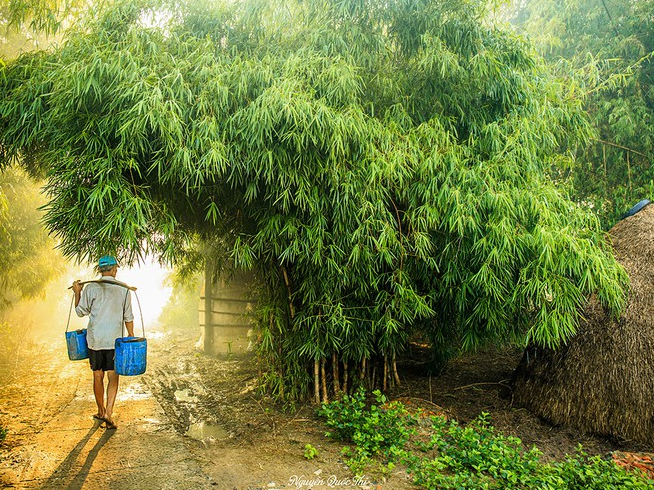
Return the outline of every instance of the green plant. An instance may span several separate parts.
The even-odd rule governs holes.
[[[551,470],[553,480],[558,482],[561,488],[572,490],[612,490],[649,489],[654,488],[654,481],[645,478],[637,473],[629,472],[615,464],[613,461],[604,459],[598,456],[588,456],[579,445],[575,455],[566,457],[564,461],[552,465]]]
[[[361,453],[372,456],[382,453],[387,453],[393,448],[402,448],[414,432],[415,417],[409,413],[401,403],[394,401],[388,403],[386,397],[378,390],[373,391],[375,403],[368,405],[366,401],[366,395],[364,389],[360,389],[352,395],[347,395],[341,400],[323,405],[320,414],[326,418],[326,424],[335,430],[335,436],[340,440],[353,442]]]
[[[363,423],[364,413],[366,409],[365,392],[362,388],[350,395],[346,395],[340,400],[336,400],[330,403],[323,404],[318,413],[326,419],[326,425],[334,430],[325,434],[328,436],[343,441],[352,441],[353,437],[359,426]]]
[[[0,425],[0,443],[2,443],[5,439],[8,433],[8,429]]]
[[[342,453],[347,459],[348,465],[357,474],[362,474],[363,469],[374,464],[377,457],[384,456],[384,462],[377,465],[377,470],[384,472],[390,471],[394,467],[394,463],[404,451],[404,447],[415,432],[416,418],[400,403],[396,401],[388,402],[386,397],[378,390],[373,391],[374,402],[369,405],[366,401],[366,393],[362,388],[351,395],[345,395],[342,399],[323,405],[318,414],[326,418],[326,425],[334,430],[326,436],[353,443],[353,447],[344,447]]]
[[[40,191],[41,183],[32,179],[19,167],[9,167],[0,172],[0,254],[3,258],[0,268],[0,311],[23,298],[33,298],[42,293],[46,284],[63,271],[61,254],[53,251],[56,242],[49,237],[41,222],[42,214],[38,209],[46,200]]]
[[[654,47],[654,37],[649,27],[654,10],[654,4],[644,1],[622,2],[588,2],[584,0],[568,0],[564,4],[557,0],[528,0],[515,3],[518,14],[514,20],[528,35],[570,87],[570,97],[581,101],[594,127],[595,136],[593,142],[575,150],[575,163],[567,174],[574,199],[593,210],[600,218],[606,228],[610,228],[626,211],[642,197],[651,197],[653,189],[654,168],[651,164],[654,138],[654,128],[651,123],[654,112],[650,91],[654,68],[651,58]]]
[[[540,460],[542,454],[537,448],[525,449],[520,439],[500,434],[490,425],[488,414],[483,414],[465,427],[437,416],[433,420],[431,441],[423,446],[421,450],[435,450],[436,457],[428,458],[412,456],[405,459],[417,483],[426,488],[453,489],[520,490],[534,489],[553,490],[643,490],[651,488],[654,483],[637,474],[630,473],[614,464],[597,456],[589,457],[579,448],[575,455],[566,457],[564,461],[552,464],[544,463]]]
[[[311,460],[315,458],[318,454],[318,450],[310,444],[306,444],[305,447],[304,456],[307,460]]]
[[[97,2],[54,49],[24,55],[3,66],[0,82],[0,169],[17,160],[32,173],[46,175],[47,202],[43,220],[65,256],[83,260],[114,251],[126,264],[149,252],[167,262],[202,270],[210,255],[226,268],[253,269],[264,284],[256,312],[262,372],[273,372],[261,383],[280,400],[299,399],[312,392],[319,401],[321,386],[340,397],[339,372],[349,371],[351,381],[389,370],[414,330],[430,340],[440,359],[461,348],[473,349],[485,341],[514,339],[554,347],[572,336],[581,317],[583,298],[594,293],[616,313],[624,302],[628,276],[616,261],[591,210],[573,203],[551,174],[552,167],[565,171],[575,163],[573,150],[591,136],[577,100],[550,73],[525,39],[496,24],[488,2],[319,0],[159,1]],[[145,26],[142,18],[161,18],[160,26]],[[364,369],[383,362],[382,370]]]
[[[434,486],[445,489],[476,488],[501,489],[517,488],[539,471],[539,450],[524,451],[520,439],[496,434],[494,429],[489,423],[488,414],[484,414],[465,427],[442,417],[433,417],[431,442],[423,450],[435,449],[437,456],[433,459],[416,459],[412,468],[417,483],[430,488]]]
[[[320,412],[326,419],[326,425],[334,430],[327,435],[353,444],[342,449],[352,472],[359,475],[373,468],[384,473],[394,468],[396,464],[404,464],[414,478],[415,483],[424,488],[444,490],[620,490],[644,490],[654,488],[654,482],[638,474],[629,472],[610,461],[597,456],[590,457],[579,447],[576,453],[559,462],[545,463],[541,461],[542,454],[537,448],[525,449],[520,438],[499,434],[490,423],[489,415],[484,413],[465,426],[440,416],[432,417],[428,441],[416,441],[415,419],[400,402],[386,403],[386,398],[378,391],[374,392],[376,404],[367,405],[365,391],[360,390],[354,394],[322,406]]]

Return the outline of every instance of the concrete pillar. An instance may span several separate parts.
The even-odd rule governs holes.
[[[204,351],[210,354],[213,350],[214,333],[213,330],[213,287],[214,263],[210,258],[206,258],[205,262],[204,285]]]

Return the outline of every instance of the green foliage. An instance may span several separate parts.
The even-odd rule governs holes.
[[[596,456],[590,457],[579,448],[578,452],[573,456],[567,456],[564,461],[553,465],[549,479],[552,483],[550,488],[601,490],[606,489],[616,490],[627,489],[645,489],[652,488],[654,481],[643,476],[636,472],[629,472],[618,466],[612,461]]]
[[[71,17],[88,7],[88,2],[77,0],[22,0],[18,1],[12,0],[0,0],[0,13],[5,28],[10,27],[17,29],[28,29],[31,34],[42,32],[53,33],[60,29],[63,21],[70,21]]]
[[[432,417],[432,424],[427,442],[423,433],[418,438],[415,428],[416,416],[411,414],[398,401],[387,404],[389,412],[366,407],[365,393],[360,391],[354,396],[323,405],[320,413],[326,418],[326,425],[335,430],[327,435],[353,444],[354,448],[346,448],[344,453],[351,457],[347,463],[354,472],[360,474],[378,466],[380,458],[384,460],[386,469],[404,463],[418,486],[429,489],[540,490],[648,489],[654,482],[640,475],[628,472],[611,461],[596,456],[590,457],[579,448],[575,455],[568,455],[562,462],[546,463],[541,461],[542,454],[536,447],[525,451],[519,438],[501,435],[490,425],[488,415],[483,414],[465,426],[439,416]],[[385,401],[377,394],[377,403]],[[384,435],[377,438],[377,431]]]
[[[5,439],[8,433],[8,429],[2,426],[0,426],[0,443],[2,443]]]
[[[319,453],[317,449],[310,444],[306,444],[305,447],[304,456],[307,460],[311,460],[315,458],[318,454]]]
[[[38,209],[45,201],[40,192],[39,185],[27,176],[24,171],[17,168],[7,168],[0,175],[0,258],[0,310],[9,304],[24,298],[33,297],[40,293],[47,282],[61,272],[63,267],[63,257],[53,250],[55,243],[48,236],[41,222],[42,213]]]
[[[651,89],[654,78],[654,65],[651,58],[654,48],[651,21],[654,5],[648,1],[619,2],[608,0],[600,2],[547,0],[522,2],[515,18],[516,24],[535,39],[550,63],[557,68],[569,91],[582,100],[594,126],[594,138],[591,144],[582,146],[576,151],[577,160],[568,173],[554,172],[559,178],[567,180],[573,189],[574,196],[583,206],[592,206],[606,228],[610,227],[634,204],[644,197],[652,197],[654,190],[654,170],[652,166],[654,137],[654,102]]]
[[[2,36],[0,36],[0,66],[5,61],[13,59],[22,53],[38,49],[46,48],[60,37],[58,33],[73,23],[89,6],[89,1],[83,0],[0,0],[0,21],[2,28]]]
[[[339,440],[353,443],[354,448],[344,448],[343,454],[348,457],[347,464],[358,474],[377,457],[384,456],[388,458],[393,457],[399,453],[415,432],[416,420],[400,402],[388,402],[385,396],[377,389],[373,393],[375,398],[372,404],[366,403],[366,394],[364,390],[360,389],[351,395],[345,395],[342,399],[322,405],[318,414],[325,418],[326,425],[334,431],[326,434]]]
[[[197,251],[210,249],[230,266],[256,270],[262,283],[258,315],[265,386],[282,399],[308,395],[315,361],[332,359],[356,372],[368,360],[394,358],[416,331],[431,340],[440,357],[487,342],[511,340],[557,346],[574,334],[584,298],[594,293],[615,312],[623,304],[627,277],[612,256],[594,215],[573,203],[550,177],[551,169],[572,166],[572,149],[591,135],[578,100],[554,79],[531,47],[521,37],[493,25],[482,3],[423,1],[245,1],[232,3],[128,1],[92,13],[72,30],[58,49],[24,55],[0,71],[0,166],[17,160],[33,173],[47,174],[46,223],[67,256],[88,260],[110,251],[127,263],[148,252],[174,264],[199,263]]]
[[[542,454],[535,447],[528,451],[523,449],[520,439],[499,434],[489,424],[487,414],[483,414],[464,428],[455,422],[435,417],[431,442],[425,449],[435,449],[437,456],[432,459],[411,455],[407,459],[417,484],[426,488],[453,489],[479,489],[516,490],[537,489],[558,490],[643,489],[650,488],[654,482],[638,474],[628,472],[610,460],[604,460],[598,456],[590,457],[579,448],[575,456],[568,455],[562,462],[544,463],[540,460]]]
[[[489,424],[487,414],[483,414],[464,428],[454,421],[448,421],[441,417],[433,417],[433,432],[430,443],[424,449],[436,449],[438,455],[433,459],[424,459],[414,458],[415,467],[413,469],[417,483],[428,488],[456,489],[460,488],[483,489],[539,488],[531,483],[540,470],[539,451],[535,449],[524,452],[519,439],[497,434]]]
[[[342,399],[327,403],[322,405],[318,415],[326,418],[326,424],[334,431],[327,433],[328,438],[332,436],[342,441],[351,441],[361,426],[364,424],[367,413],[366,406],[366,395],[364,389],[360,389],[350,395],[345,395]]]

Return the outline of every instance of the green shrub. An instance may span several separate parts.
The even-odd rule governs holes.
[[[423,450],[435,449],[437,455],[434,459],[410,457],[406,460],[417,484],[426,488],[451,489],[516,490],[644,490],[654,488],[654,482],[634,473],[630,473],[609,460],[604,460],[598,456],[590,457],[579,448],[576,454],[559,463],[549,464],[540,461],[542,454],[536,447],[526,451],[518,438],[498,434],[489,423],[488,414],[483,415],[463,428],[455,421],[448,421],[441,417],[433,417],[431,442]]]
[[[528,488],[520,485],[532,478],[539,470],[539,458],[541,453],[536,448],[525,452],[520,439],[496,434],[494,428],[489,423],[487,414],[483,414],[464,428],[455,421],[449,421],[442,417],[433,417],[431,442],[422,450],[436,449],[437,457],[431,460],[425,459],[412,460],[411,469],[414,474],[416,483],[428,488],[459,489],[499,489]]]
[[[318,450],[310,444],[306,444],[305,446],[304,457],[309,460],[314,459],[318,454]]]
[[[349,458],[347,463],[357,475],[376,465],[377,469],[389,470],[399,463],[405,464],[417,484],[424,488],[446,490],[645,490],[654,488],[654,482],[637,473],[628,472],[611,461],[598,456],[590,457],[579,448],[575,454],[560,462],[549,464],[541,461],[542,454],[536,447],[526,451],[519,438],[501,435],[490,425],[488,414],[484,414],[465,426],[443,417],[433,417],[428,442],[414,440],[416,420],[399,401],[386,403],[386,398],[378,391],[373,392],[377,404],[367,405],[365,392],[361,390],[351,396],[323,405],[319,413],[326,418],[326,423],[333,431],[326,435],[354,444],[343,449],[343,454]]]
[[[342,441],[352,441],[354,435],[364,423],[364,415],[366,411],[366,396],[364,390],[359,390],[351,395],[345,395],[341,400],[337,400],[329,403],[323,404],[318,414],[326,419],[326,425],[334,431],[325,433],[327,436]]]
[[[568,490],[611,490],[650,489],[654,488],[654,482],[637,473],[627,471],[617,465],[611,460],[607,460],[597,456],[590,457],[579,447],[575,456],[567,456],[564,461],[552,465],[554,479],[562,484],[558,488],[564,488]]]
[[[361,389],[351,395],[345,395],[342,399],[323,405],[318,414],[326,418],[326,425],[333,430],[325,435],[339,440],[354,443],[354,448],[345,447],[341,453],[348,458],[347,463],[355,473],[360,474],[364,468],[380,462],[374,459],[383,455],[386,461],[376,468],[380,471],[391,470],[394,466],[394,460],[401,459],[404,453],[403,448],[415,432],[416,419],[400,402],[388,402],[385,396],[378,390],[374,391],[375,403],[367,404],[365,391]]]

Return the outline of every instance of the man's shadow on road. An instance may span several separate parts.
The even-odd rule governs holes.
[[[45,489],[50,488],[73,490],[79,490],[81,489],[100,450],[114,434],[116,430],[106,430],[88,453],[84,462],[80,468],[76,463],[78,458],[89,441],[95,432],[100,428],[101,422],[96,421],[94,425],[69,453],[66,457],[53,472],[51,476],[46,480],[41,488]],[[77,470],[76,474],[73,473]]]

